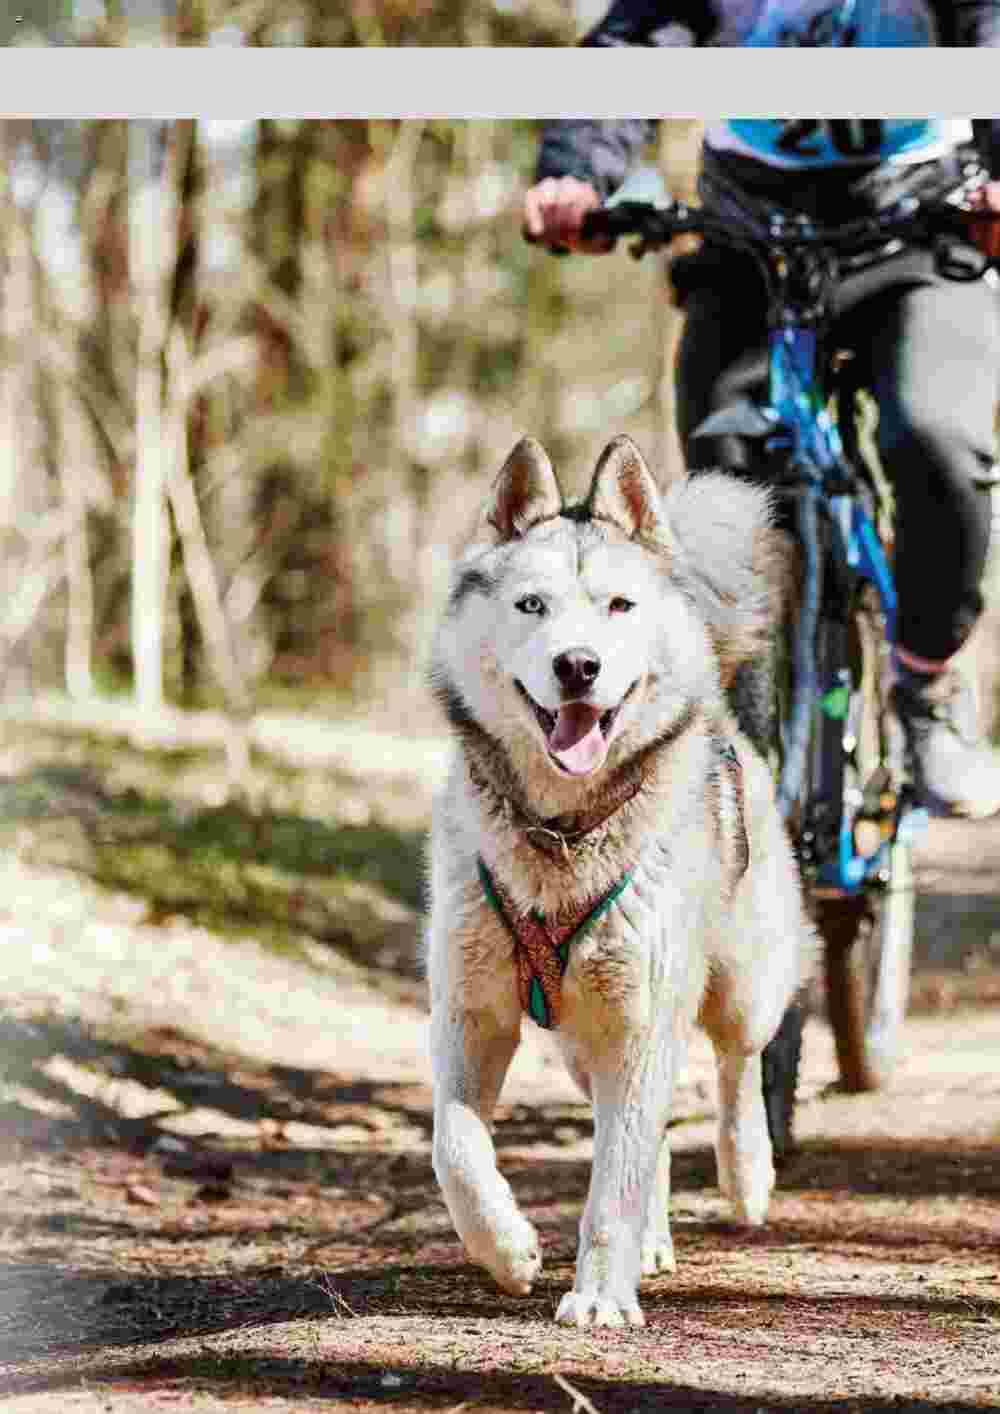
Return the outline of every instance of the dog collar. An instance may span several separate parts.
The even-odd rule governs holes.
[[[470,776],[474,784],[481,789],[490,789],[499,799],[500,807],[508,818],[515,823],[535,850],[569,864],[569,847],[580,842],[614,816],[619,809],[637,795],[645,783],[641,773],[629,774],[617,786],[613,792],[610,808],[605,804],[599,811],[583,812],[570,816],[558,816],[543,820],[529,812],[508,794],[500,790],[471,760],[468,764]],[[573,829],[559,827],[572,823]]]
[[[537,910],[519,913],[506,893],[496,883],[481,856],[477,856],[478,871],[485,896],[514,939],[521,1007],[541,1028],[552,1029],[558,1026],[561,1012],[562,978],[568,965],[571,946],[606,913],[632,882],[632,870],[594,903],[588,903],[578,915],[567,922],[548,920]]]

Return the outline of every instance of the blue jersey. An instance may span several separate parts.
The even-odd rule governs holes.
[[[930,47],[1000,48],[1000,0],[612,0],[606,16],[581,41],[587,47]],[[1000,179],[1000,118],[967,120],[911,119],[805,119],[720,120],[706,125],[706,145],[715,152],[739,154],[771,168],[805,172],[935,160],[974,138],[990,175]],[[559,119],[545,124],[535,179],[570,175],[588,182],[605,198],[618,187],[645,146],[655,137],[655,119],[624,118],[611,120]]]
[[[776,167],[797,170],[889,162],[902,164],[935,159],[972,139],[971,123],[967,120],[917,119],[729,119],[706,124],[705,144],[716,151],[732,151]]]
[[[925,0],[832,0],[724,0],[720,7],[720,28],[710,42],[717,45],[748,47],[932,47],[940,42],[935,15]]]
[[[583,38],[584,46],[609,47],[634,44],[661,47],[693,45],[704,47],[1000,47],[1000,0],[614,0],[604,19]]]

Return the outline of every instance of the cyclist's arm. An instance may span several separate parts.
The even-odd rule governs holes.
[[[544,126],[534,185],[525,194],[523,226],[529,238],[553,247],[598,250],[608,246],[582,244],[580,232],[585,213],[597,206],[621,184],[635,159],[654,137],[657,120],[632,119],[605,121],[575,119],[551,121]]]
[[[543,129],[534,185],[525,197],[525,227],[535,239],[548,239],[549,230],[561,232],[561,243],[572,245],[584,210],[608,198],[622,182],[639,153],[655,138],[656,120],[630,119],[611,121],[572,119],[550,121]],[[716,0],[614,0],[603,20],[586,34],[580,44],[586,47],[648,46],[652,47],[689,46],[705,41],[717,27]]]
[[[657,120],[627,119],[604,121],[581,119],[559,119],[546,123],[543,130],[535,177],[536,183],[552,178],[573,177],[592,186],[602,200],[612,194],[622,182],[639,154],[655,137]]]
[[[703,42],[718,28],[718,18],[713,0],[668,0],[667,4],[655,0],[614,0],[605,17],[587,33],[581,42],[585,47],[617,47],[629,45],[643,45],[652,47],[696,45]]]
[[[972,224],[969,234],[974,244],[993,261],[1000,261],[1000,119],[973,119],[972,124],[976,146],[991,179],[983,188],[972,194],[971,203],[974,208],[994,212],[998,219],[985,224]]]
[[[1000,48],[1000,0],[949,0],[952,13],[952,24],[948,27],[954,35],[954,43],[958,46]]]
[[[995,180],[1000,180],[1000,119],[972,119],[974,137],[977,149],[991,177]]]

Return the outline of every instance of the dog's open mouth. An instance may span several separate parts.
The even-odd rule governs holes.
[[[623,707],[638,686],[638,678],[615,707],[603,710],[582,700],[563,704],[554,712],[545,709],[533,699],[519,680],[515,679],[515,685],[530,707],[543,732],[550,756],[561,769],[572,775],[586,775],[598,769],[605,761]]]

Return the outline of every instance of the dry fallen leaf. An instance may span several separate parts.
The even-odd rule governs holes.
[[[161,1200],[158,1194],[145,1185],[137,1183],[130,1183],[126,1190],[128,1201],[148,1206],[159,1206]]]

